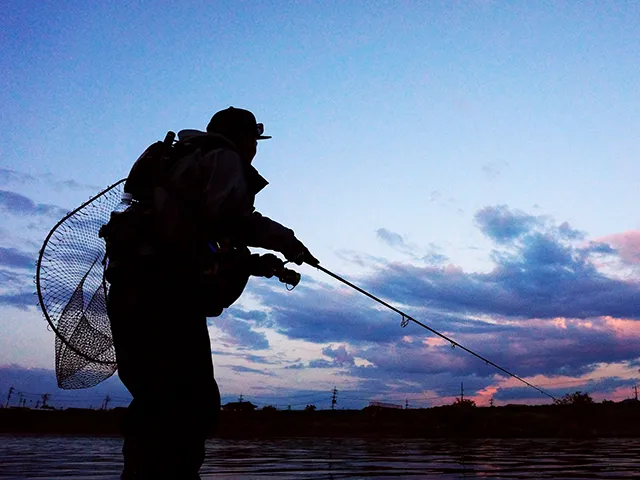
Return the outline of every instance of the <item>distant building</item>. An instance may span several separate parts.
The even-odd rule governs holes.
[[[385,408],[390,409],[403,409],[403,406],[401,405],[394,404],[382,402],[370,402],[368,406],[369,407]]]
[[[238,402],[230,402],[222,406],[222,410],[229,411],[239,412],[253,411],[258,407],[250,402],[240,401]]]

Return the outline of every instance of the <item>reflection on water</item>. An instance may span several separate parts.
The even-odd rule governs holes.
[[[535,479],[638,478],[640,474],[640,439],[600,439],[582,440],[560,439],[476,439],[472,440],[398,439],[293,438],[256,440],[212,440],[208,443],[207,456],[201,472],[203,479],[232,479],[253,480],[270,479],[367,479],[393,477],[397,479],[412,478],[464,479],[469,478],[500,479]],[[121,468],[120,439],[105,437],[54,437],[0,436],[0,479],[89,479],[96,480],[117,479]]]

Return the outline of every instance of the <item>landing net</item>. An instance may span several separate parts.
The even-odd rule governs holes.
[[[105,241],[98,236],[99,228],[108,222],[111,213],[120,201],[125,180],[121,180],[98,194],[67,215],[55,225],[46,238],[40,252],[36,270],[36,283],[39,302],[45,317],[55,333],[55,366],[58,385],[64,389],[80,389],[94,386],[110,377],[117,369],[113,340],[106,305],[109,285],[104,276]]]

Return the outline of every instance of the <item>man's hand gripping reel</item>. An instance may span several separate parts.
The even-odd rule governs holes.
[[[281,269],[276,272],[276,276],[281,282],[285,284],[288,290],[293,290],[297,286],[301,279],[301,275],[297,272],[293,270],[286,268],[284,262]]]
[[[284,262],[274,254],[266,254],[264,255],[256,256],[252,266],[251,274],[255,276],[262,276],[268,278],[274,276],[287,285],[287,289],[291,290],[297,286],[301,279],[301,275],[296,271],[286,268],[285,265],[289,262]]]

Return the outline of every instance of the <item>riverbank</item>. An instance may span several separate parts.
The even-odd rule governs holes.
[[[371,408],[360,410],[280,411],[222,412],[217,436],[227,438],[308,437],[368,437],[463,438],[640,437],[640,402],[614,404],[522,406],[463,408],[453,406],[402,410]],[[119,435],[124,409],[102,410],[69,409],[63,410],[43,410],[11,408],[0,410],[0,433],[9,434],[108,435]]]

